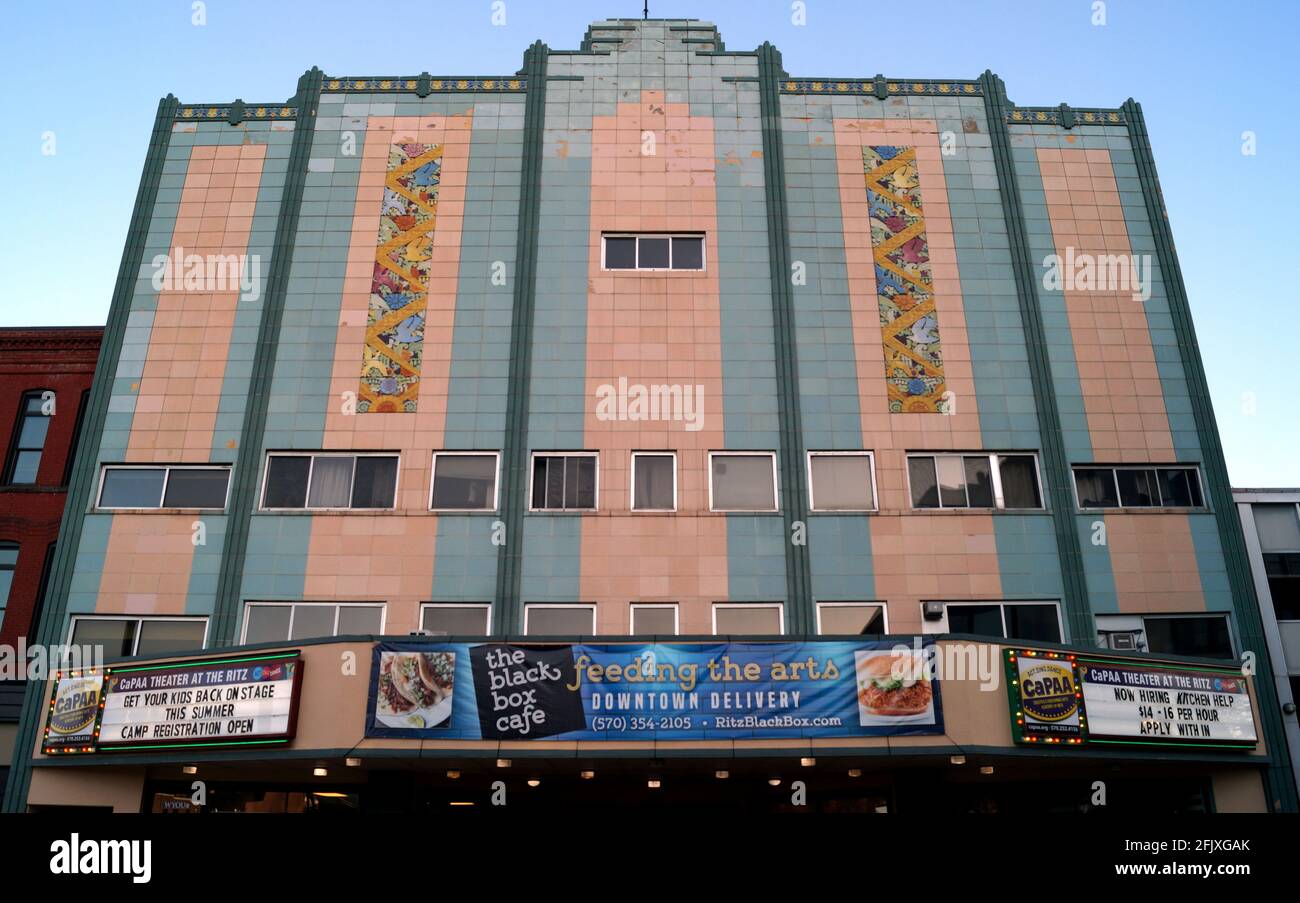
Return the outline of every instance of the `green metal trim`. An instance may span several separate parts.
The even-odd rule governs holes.
[[[1230,583],[1242,647],[1256,653],[1257,662],[1255,687],[1270,760],[1265,776],[1272,806],[1279,811],[1294,812],[1300,810],[1294,776],[1286,758],[1287,741],[1280,717],[1278,697],[1271,676],[1273,672],[1241,525],[1233,498],[1207,380],[1195,332],[1188,297],[1154,163],[1153,153],[1141,106],[1130,97],[1122,107],[1129,128],[1131,144],[1166,291],[1203,457],[1202,463]]]
[[[915,79],[885,79],[883,75],[873,78],[784,78],[781,84],[781,93],[797,94],[854,95],[874,95],[881,99],[887,96],[898,96],[979,97],[984,90],[982,81]]]
[[[300,112],[288,160],[259,330],[257,347],[250,379],[229,505],[228,530],[223,547],[210,629],[210,642],[214,647],[234,644],[245,559],[260,469],[259,465],[289,277],[323,74],[315,66],[299,79],[295,103]]]
[[[1043,467],[1062,572],[1063,602],[1073,642],[1091,642],[1095,632],[1075,517],[1071,467],[1065,450],[1063,430],[1053,382],[1043,319],[1036,292],[1037,285],[1022,202],[1012,155],[1006,116],[1009,105],[1002,80],[989,70],[980,78],[1009,243],[1041,438]]]
[[[811,633],[815,628],[808,546],[792,542],[796,522],[807,523],[808,493],[805,480],[803,439],[799,404],[799,386],[791,282],[791,259],[780,102],[780,84],[785,75],[779,51],[767,41],[757,51],[770,269],[780,433],[780,473],[785,492],[782,507],[787,584],[788,630],[797,633]]]
[[[459,92],[479,92],[514,93],[526,91],[526,80],[517,75],[503,76],[429,76],[426,72],[418,76],[336,77],[322,77],[321,92],[328,93],[362,92],[367,93],[399,93],[424,91],[436,93]]]
[[[521,187],[516,246],[516,257],[511,326],[511,355],[508,373],[508,393],[500,495],[504,501],[502,515],[506,528],[504,545],[499,546],[497,572],[495,634],[508,635],[520,624],[520,598],[522,579],[524,522],[528,456],[527,448],[538,237],[541,199],[541,176],[545,120],[546,76],[549,48],[538,40],[525,53],[523,71],[527,77],[521,169]]]
[[[171,94],[160,100],[120,264],[82,427],[82,438],[76,450],[48,585],[48,604],[44,607],[36,633],[36,644],[51,645],[61,638],[72,578],[84,528],[85,517],[97,473],[97,458],[115,373],[124,338],[132,300],[179,102]],[[3,812],[23,812],[30,783],[31,755],[39,719],[45,707],[46,681],[28,681],[12,761],[5,789]]]

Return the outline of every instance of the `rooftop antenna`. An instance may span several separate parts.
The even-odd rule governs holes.
[[[648,0],[645,0],[643,7],[643,20],[648,20]]]

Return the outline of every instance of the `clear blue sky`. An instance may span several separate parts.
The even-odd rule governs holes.
[[[789,0],[651,0],[651,15],[714,21],[731,49],[751,49],[768,39],[780,49],[791,74],[813,76],[973,77],[990,67],[1005,79],[1013,102],[1029,105],[1117,106],[1131,95],[1144,107],[1235,486],[1300,486],[1300,418],[1291,395],[1300,383],[1300,309],[1295,282],[1277,276],[1297,271],[1300,123],[1294,73],[1300,17],[1298,0],[1226,3],[1207,0],[1107,0],[1105,26],[1092,25],[1092,0],[1049,0],[870,3],[865,0],[806,0],[807,25],[793,26]],[[445,2],[207,0],[207,25],[193,26],[190,0],[36,3],[7,1],[0,44],[5,71],[0,90],[7,122],[0,160],[4,181],[0,219],[0,325],[103,324],[107,312],[157,101],[169,91],[185,102],[282,101],[294,92],[298,76],[313,64],[334,75],[434,74],[509,74],[519,69],[524,48],[538,37],[554,48],[575,48],[591,20],[641,15],[641,0],[578,1],[504,0],[506,24],[494,27],[492,0]],[[1257,154],[1242,155],[1242,132],[1257,134]],[[45,132],[55,135],[56,154],[41,154]],[[1243,403],[1243,393],[1254,393],[1254,414]]]

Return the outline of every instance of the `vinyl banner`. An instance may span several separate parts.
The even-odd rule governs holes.
[[[517,740],[588,740],[780,738],[942,734],[942,716],[937,679],[933,679],[933,643],[915,646],[900,638],[883,641],[810,643],[624,644],[590,645],[406,642],[378,643],[374,649],[366,734],[373,737]]]

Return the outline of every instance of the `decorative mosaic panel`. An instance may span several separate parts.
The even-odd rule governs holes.
[[[929,251],[914,147],[878,146],[863,148],[865,180],[868,193],[873,254],[884,349],[889,409],[892,413],[937,412],[946,414],[945,387]]]
[[[442,145],[404,143],[391,146],[386,177],[366,332],[358,404],[358,412],[415,412],[423,349],[429,272],[441,171]]]

